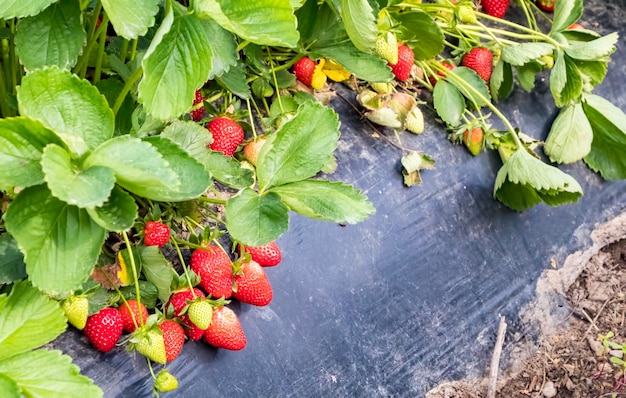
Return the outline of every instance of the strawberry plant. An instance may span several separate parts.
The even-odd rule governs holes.
[[[398,142],[404,129],[418,135],[426,129],[421,106],[431,103],[455,143],[463,143],[474,156],[493,148],[504,163],[495,177],[493,197],[518,212],[542,202],[552,206],[576,201],[583,193],[575,179],[536,155],[539,145],[554,164],[582,161],[607,180],[626,178],[626,114],[592,90],[603,81],[618,35],[601,35],[580,27],[582,0],[537,3],[541,9],[554,5],[554,16],[538,23],[540,11],[533,2],[482,1],[479,9],[470,1],[403,2],[395,0],[261,0],[243,3],[218,0],[105,0],[31,1],[0,0],[0,168],[0,319],[0,395],[11,397],[31,394],[19,371],[50,362],[50,369],[35,372],[42,381],[51,372],[74,383],[76,396],[98,396],[99,391],[58,352],[35,349],[60,335],[68,323],[82,330],[96,348],[106,353],[120,344],[141,353],[154,363],[165,364],[181,353],[183,336],[229,350],[242,350],[248,341],[229,300],[261,306],[270,304],[273,295],[268,268],[283,260],[275,240],[288,230],[290,212],[334,223],[358,223],[375,211],[362,192],[348,184],[321,178],[336,167],[333,155],[340,137],[340,118],[328,105],[331,82],[343,82],[354,90],[366,120],[393,129]],[[544,144],[511,123],[495,104],[508,98],[516,84],[531,92],[539,72],[549,76],[550,91],[560,111]],[[420,184],[420,170],[433,169],[437,156],[405,149],[400,143],[405,185]],[[174,390],[179,382],[165,369],[153,373],[155,393]],[[509,7],[522,7],[526,22],[505,20]],[[9,314],[30,318],[16,333]]]

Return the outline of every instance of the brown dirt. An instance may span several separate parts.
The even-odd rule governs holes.
[[[608,223],[595,237],[594,250],[580,253],[568,260],[562,269],[548,271],[537,286],[538,299],[521,318],[540,323],[541,335],[537,341],[519,341],[505,346],[506,356],[502,359],[496,397],[566,398],[626,397],[626,377],[623,372],[626,367],[626,362],[621,366],[615,363],[624,355],[620,344],[626,344],[626,246],[625,219],[622,215],[616,223]],[[427,394],[427,398],[486,398],[488,382],[486,378],[481,380],[465,380],[439,385]],[[568,319],[548,319],[547,301],[544,286],[551,286],[552,292],[566,297],[570,308]],[[598,335],[614,334],[613,338],[603,340]],[[608,341],[615,344],[609,347]]]

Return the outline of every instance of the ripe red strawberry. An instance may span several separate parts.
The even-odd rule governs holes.
[[[487,14],[494,17],[499,18],[503,18],[507,11],[511,0],[481,0],[482,10]]]
[[[210,121],[207,127],[211,133],[214,141],[210,144],[210,148],[215,151],[222,152],[227,156],[233,156],[237,148],[244,141],[244,132],[240,125],[231,119],[224,117],[218,117]]]
[[[479,155],[483,147],[484,133],[481,127],[475,127],[470,130],[469,129],[464,131],[462,140],[464,144],[468,149],[472,155],[476,156]]]
[[[269,281],[262,267],[252,259],[249,263],[242,263],[240,273],[234,276],[234,280],[236,284],[236,291],[232,294],[240,302],[258,306],[267,306],[271,301],[273,296],[273,292]]]
[[[276,242],[271,242],[265,245],[253,247],[251,246],[244,246],[243,250],[250,253],[252,260],[256,262],[262,266],[275,266],[280,263],[282,259],[282,255],[280,250]]]
[[[583,30],[585,29],[582,25],[577,23],[574,23],[572,24],[565,29],[567,30]]]
[[[441,63],[446,69],[451,70],[453,70],[456,66],[450,62],[448,61],[444,61]],[[434,76],[430,76],[429,79],[430,82],[433,87],[435,86],[438,80]],[[444,73],[440,71],[437,71],[437,76],[444,77],[446,77]]]
[[[293,67],[293,71],[297,79],[301,82],[308,87],[311,87],[314,72],[317,65],[315,61],[308,57],[303,57],[296,62]]]
[[[199,286],[214,298],[218,298],[222,297],[227,298],[231,297],[232,293],[232,265],[230,257],[220,248],[216,246],[209,246],[205,249],[196,249],[191,256],[190,267],[200,278]]]
[[[489,81],[493,68],[493,54],[489,49],[481,47],[472,48],[467,54],[465,54],[462,60],[462,65],[474,70],[481,78],[487,82]]]
[[[213,312],[212,320],[204,335],[204,340],[209,344],[215,347],[231,350],[242,350],[246,345],[247,341],[240,323],[236,314],[229,307],[218,307]]]
[[[108,307],[101,310],[97,313],[88,317],[86,324],[83,331],[87,338],[96,349],[102,352],[110,352],[115,346],[122,333],[123,327],[123,322],[119,311],[115,308]]]
[[[158,325],[159,329],[162,331],[166,354],[166,361],[169,362],[174,360],[181,352],[185,339],[185,333],[183,327],[173,320],[166,320],[159,324]]]
[[[145,323],[149,315],[147,310],[143,302],[140,306],[141,310],[141,321],[140,321],[138,305],[137,301],[130,299],[126,303],[122,303],[118,309],[120,313],[122,319],[123,325],[123,330],[131,333],[135,331],[137,325],[141,326]]]
[[[188,313],[182,314],[180,313],[188,307],[188,301],[194,300],[194,297],[190,289],[175,292],[171,295],[165,307],[165,313],[168,314],[171,306],[173,312],[173,316],[179,318],[184,327],[185,333],[190,340],[196,341],[201,339],[204,334],[204,330],[195,325],[189,318]],[[205,298],[204,292],[197,288],[193,289],[196,297]]]
[[[161,247],[169,242],[170,236],[170,230],[168,226],[160,222],[150,221],[146,223],[144,230],[144,244],[147,246],[156,246]]]
[[[399,45],[398,48],[398,62],[395,64],[388,64],[392,67],[392,72],[398,80],[402,81],[406,81],[410,77],[410,73],[414,63],[414,54],[412,50],[406,45]]]
[[[205,111],[204,106],[198,108],[191,111],[190,114],[192,118],[192,120],[197,121],[201,120],[204,115]],[[202,97],[201,90],[196,90],[193,105],[195,105],[199,104],[203,102],[204,98]]]
[[[542,11],[546,12],[551,13],[554,11],[554,7],[556,2],[556,0],[537,0],[537,5]]]

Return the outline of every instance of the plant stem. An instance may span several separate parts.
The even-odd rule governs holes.
[[[195,244],[185,240],[174,237],[173,240],[176,243],[196,249],[204,249],[205,247],[201,245]]]
[[[201,196],[196,199],[202,202],[210,203],[215,204],[224,205],[228,202],[225,200],[219,199],[209,198],[205,196]]]
[[[101,78],[102,64],[104,56],[105,51],[106,39],[106,27],[109,21],[108,17],[105,12],[100,26],[104,25],[105,27],[101,32],[99,38],[99,45],[94,76],[93,79],[93,83],[95,84],[99,82]]]
[[[274,67],[274,64],[272,59],[270,47],[268,46],[267,45],[268,59],[269,57],[270,66],[272,73],[273,78],[275,87],[277,92],[277,99],[282,113],[285,113],[283,105],[281,99],[281,97],[278,92],[279,89],[276,75],[276,71]]]
[[[127,248],[130,254],[130,260],[133,271],[133,274],[135,286],[135,290],[138,306],[140,308],[141,301],[139,284],[137,268],[136,266],[134,257],[131,246],[130,241],[126,232],[127,231],[123,231],[122,234]],[[140,324],[144,325],[142,311],[138,311],[139,319]]]
[[[490,16],[490,15],[479,12],[475,12],[480,18],[489,20],[500,24],[505,25],[518,30],[524,32],[528,33],[531,37],[547,42],[554,45],[555,47],[560,48],[562,47],[560,43],[555,40],[551,37],[543,33],[536,30],[531,29],[519,24],[502,19]],[[507,32],[508,31],[493,28],[489,28],[493,31]],[[471,26],[470,24],[465,26]]]
[[[136,82],[142,75],[143,71],[142,67],[138,67],[132,74],[126,82],[123,88],[117,98],[112,109],[114,114],[116,115],[120,108],[126,96],[130,91]]]
[[[189,287],[192,293],[193,298],[195,299],[196,297],[190,277],[182,255],[182,253],[178,244],[174,239],[173,242],[175,247],[184,273]]]
[[[124,39],[122,45],[122,47],[120,51],[120,58],[123,64],[124,62],[125,64],[127,55],[128,49],[128,45],[129,43],[127,39]]]

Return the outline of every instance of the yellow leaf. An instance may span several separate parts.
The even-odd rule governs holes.
[[[320,64],[323,68],[323,72],[329,78],[334,81],[339,82],[346,80],[351,77],[351,73],[345,69],[342,65],[330,59],[324,60],[323,58]]]
[[[131,284],[131,276],[129,272],[128,273],[128,268],[123,257],[121,252],[118,252],[117,257],[118,257],[118,261],[121,269],[117,272],[117,276],[121,282],[121,286],[127,286]]]
[[[312,79],[311,82],[311,87],[314,89],[321,89],[325,85],[327,78],[322,69],[324,65],[323,58],[318,65],[316,67],[313,73]]]

